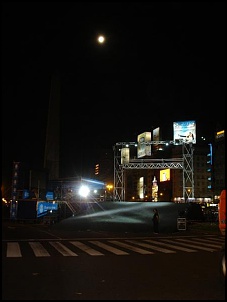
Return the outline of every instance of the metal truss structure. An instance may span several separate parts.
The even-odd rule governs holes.
[[[181,140],[176,141],[157,141],[145,142],[141,144],[148,145],[154,144],[159,145],[165,145],[169,144],[176,145],[182,145],[182,158],[160,159],[129,159],[130,162],[122,163],[121,149],[124,148],[137,147],[137,142],[122,142],[116,143],[114,147],[113,146],[114,154],[114,201],[125,201],[125,169],[131,169],[133,170],[138,169],[179,169],[183,170],[183,189],[182,196],[184,201],[188,201],[190,198],[194,198],[194,182],[193,159],[193,150],[192,143],[188,143]]]

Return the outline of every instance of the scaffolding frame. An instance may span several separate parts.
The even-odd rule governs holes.
[[[166,169],[166,168],[173,169],[179,169],[183,170],[183,182],[182,195],[185,202],[191,200],[189,199],[194,199],[194,179],[193,158],[193,154],[194,148],[192,147],[192,143],[185,142],[182,140],[178,140],[177,143],[174,141],[158,141],[144,142],[143,145],[164,145],[168,144],[177,145],[182,145],[182,158],[158,159],[129,159],[129,163],[121,163],[122,158],[121,155],[121,149],[132,146],[137,146],[136,142],[117,142],[113,148],[114,154],[114,190],[113,195],[114,201],[125,201],[125,169]]]

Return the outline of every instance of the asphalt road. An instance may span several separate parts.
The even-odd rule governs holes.
[[[23,223],[3,221],[2,226],[2,300],[9,300],[225,300],[225,288],[224,281],[220,273],[220,256],[221,246],[224,240],[220,233],[191,229],[180,231],[176,229],[176,222],[177,212],[173,207],[160,208],[162,228],[159,235],[153,234],[150,218],[150,206],[130,208],[126,211],[125,206],[121,204],[118,208],[104,209],[92,207],[89,211],[64,220],[54,225]]]

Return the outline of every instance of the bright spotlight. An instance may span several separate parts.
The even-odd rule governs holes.
[[[90,190],[86,185],[85,187],[84,185],[80,187],[79,191],[79,195],[82,197],[87,197],[89,194]]]

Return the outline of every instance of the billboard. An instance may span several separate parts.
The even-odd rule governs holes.
[[[122,148],[121,151],[121,164],[125,164],[129,163],[130,156],[129,149],[130,148]]]
[[[182,141],[186,143],[191,143],[195,144],[196,142],[196,122],[193,120],[189,121],[184,121],[174,122],[173,125],[173,140],[176,142],[180,140],[184,140]]]
[[[138,144],[137,149],[137,157],[140,158],[146,156],[151,156],[151,143],[150,145],[146,145],[142,143],[151,142],[151,132],[145,132],[137,136],[137,140]]]
[[[170,179],[170,169],[163,169],[165,170],[160,170],[160,182],[169,181]]]
[[[138,194],[140,199],[143,199],[144,197],[144,177],[140,177],[138,183]]]
[[[58,205],[57,203],[41,201],[38,201],[37,204],[37,217],[40,217],[46,215],[48,212],[49,211],[55,210],[56,212],[58,209]]]
[[[160,138],[160,127],[156,127],[158,128],[153,129],[153,141],[158,141],[162,140]],[[158,150],[159,146],[157,143],[154,143],[153,145],[153,149],[156,150]]]
[[[152,182],[152,200],[156,202],[158,201],[158,185],[157,180],[155,175],[154,178]]]

